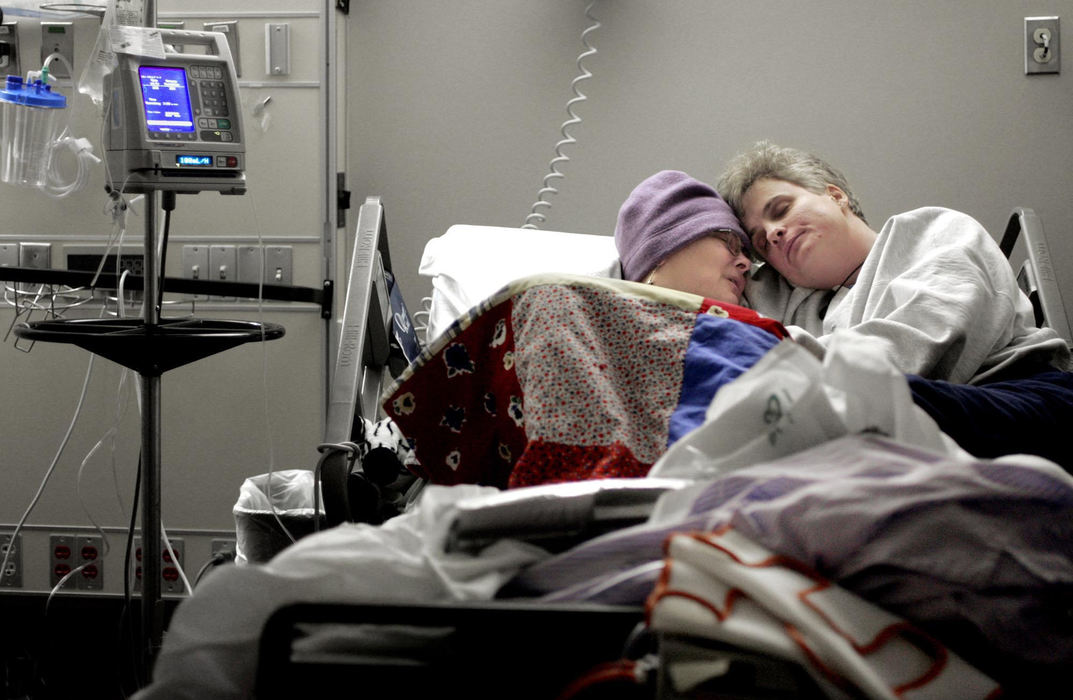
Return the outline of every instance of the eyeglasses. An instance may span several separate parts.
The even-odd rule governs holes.
[[[751,253],[745,250],[741,237],[731,231],[715,231],[712,235],[723,242],[734,257],[743,255],[751,259]]]

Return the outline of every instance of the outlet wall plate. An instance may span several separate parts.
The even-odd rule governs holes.
[[[55,588],[65,576],[78,565],[77,538],[70,534],[52,534],[49,538],[49,584],[51,588]],[[63,590],[74,590],[77,586],[76,576],[72,576],[63,583]]]
[[[18,535],[14,541],[14,546],[12,550],[12,533],[0,533],[0,563],[7,555],[7,566],[0,574],[0,588],[21,588],[23,579],[22,572],[22,534]]]
[[[104,590],[104,546],[103,539],[96,535],[79,535],[75,540],[77,566],[82,567],[75,577],[77,581],[77,587],[81,590]]]
[[[168,539],[175,554],[175,560],[173,560],[165,544],[161,543],[161,594],[176,594],[185,592],[185,587],[178,568],[185,565],[185,543],[183,538],[172,537]],[[132,563],[135,568],[134,575],[134,592],[141,592],[143,564],[142,555],[142,537],[136,537],[134,542],[135,556]]]
[[[1061,66],[1060,36],[1059,17],[1054,16],[1044,17],[1025,17],[1024,24],[1025,75],[1055,73],[1059,73]]]

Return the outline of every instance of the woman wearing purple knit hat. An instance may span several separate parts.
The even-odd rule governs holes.
[[[620,209],[615,232],[615,239],[625,279],[671,288],[700,295],[718,301],[739,304],[744,289],[745,277],[751,266],[749,241],[732,210],[713,188],[680,171],[664,170],[646,179],[633,190]]]

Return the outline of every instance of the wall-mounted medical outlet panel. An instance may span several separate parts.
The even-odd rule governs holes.
[[[1059,16],[1047,16],[1045,17],[1029,17],[1024,19],[1025,65],[1025,74],[1059,73],[1061,65],[1059,24]]]
[[[203,24],[203,30],[208,31],[219,32],[225,35],[233,60],[237,78],[242,76],[240,56],[240,47],[238,25],[238,20],[229,20],[225,21],[207,22]]]
[[[0,78],[9,75],[21,75],[20,67],[20,53],[18,41],[17,23],[12,21],[0,23]]]
[[[67,62],[66,66],[62,61],[56,60],[49,64],[49,71],[51,75],[59,79],[67,79],[71,77],[67,66],[75,66],[74,53],[74,24],[69,21],[42,21],[40,25],[41,31],[41,42],[40,57],[42,64],[48,56],[54,53],[60,53]]]
[[[16,537],[12,546],[12,533],[1,533],[0,538],[0,563],[7,555],[7,563],[0,575],[0,588],[22,588],[22,534]]]

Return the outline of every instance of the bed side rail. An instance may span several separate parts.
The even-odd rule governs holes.
[[[359,210],[354,243],[348,274],[347,285],[329,398],[325,435],[325,442],[337,443],[352,440],[355,420],[363,416],[375,421],[382,373],[389,357],[390,311],[388,291],[384,271],[390,267],[384,218],[384,209],[378,197],[369,197]]]
[[[1070,324],[1060,287],[1052,263],[1047,240],[1041,220],[1031,208],[1018,207],[1013,209],[999,247],[1010,261],[1020,287],[1033,304],[1037,325],[1051,327],[1069,344],[1073,345],[1073,335],[1070,331]]]
[[[379,697],[391,694],[398,697],[451,697],[538,700],[556,697],[568,683],[594,666],[620,659],[643,619],[643,607],[551,602],[497,601],[464,603],[420,604],[297,603],[277,610],[266,623],[260,641],[255,697],[262,699],[306,697],[312,688],[343,688],[351,695]]]
[[[391,314],[385,271],[390,266],[383,207],[379,197],[369,197],[359,210],[349,268],[335,363],[330,383],[324,440],[327,445],[341,445],[362,437],[357,425],[363,416],[375,421],[379,397],[389,369]],[[353,456],[344,450],[326,450],[317,468],[317,480],[321,483],[326,521],[329,527],[350,520],[356,504],[351,502],[357,493],[351,494],[350,475]]]

